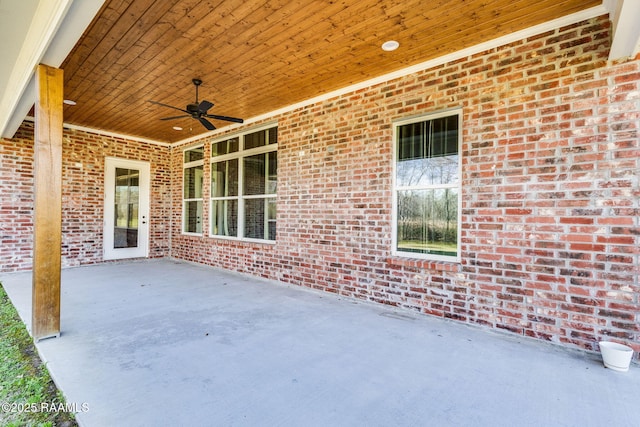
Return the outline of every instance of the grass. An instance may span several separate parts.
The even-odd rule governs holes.
[[[398,248],[403,249],[412,250],[418,252],[430,252],[449,255],[455,255],[457,251],[457,247],[456,243],[431,242],[427,243],[423,243],[411,240],[403,240],[398,242]]]
[[[64,398],[53,382],[45,365],[41,362],[32,340],[3,288],[0,283],[0,405],[0,425],[8,427],[22,427],[33,426],[41,427],[54,426],[67,427],[78,426],[72,413],[61,411],[42,410],[43,408],[64,407],[65,403]]]

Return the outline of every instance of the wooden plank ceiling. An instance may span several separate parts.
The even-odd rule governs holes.
[[[375,0],[108,0],[61,67],[65,73],[65,98],[77,102],[76,106],[65,106],[64,116],[67,123],[168,142],[173,142],[208,131],[198,121],[188,118],[160,122],[163,117],[181,115],[178,111],[148,103],[152,100],[182,108],[196,100],[192,78],[203,79],[199,97],[215,103],[209,114],[251,118],[353,84],[468,47],[528,27],[599,5],[601,0]],[[380,45],[387,40],[397,40],[401,47],[393,52],[384,52]],[[210,120],[219,128],[229,122]],[[184,131],[174,131],[172,126],[182,126]]]

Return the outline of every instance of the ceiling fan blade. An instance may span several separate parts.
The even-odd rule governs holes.
[[[208,101],[204,100],[199,104],[198,109],[200,113],[206,114],[207,112],[214,104]]]
[[[158,102],[149,100],[148,102],[158,105],[174,109],[190,114],[188,111],[183,109],[165,104]]]
[[[198,119],[202,124],[203,126],[209,130],[215,130],[216,128],[215,126],[204,118],[202,117],[198,118]]]
[[[219,120],[223,120],[238,123],[243,123],[244,121],[243,119],[226,116],[216,115],[206,114],[206,117],[215,119]]]
[[[162,118],[159,120],[170,120],[182,118],[191,117],[191,115],[180,115],[182,116],[177,116]]]

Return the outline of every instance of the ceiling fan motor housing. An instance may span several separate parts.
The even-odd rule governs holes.
[[[192,104],[188,104],[186,107],[186,110],[193,116],[197,118],[198,117],[200,112],[199,109],[199,104],[193,103]]]

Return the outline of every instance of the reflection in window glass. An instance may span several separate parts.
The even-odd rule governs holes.
[[[397,126],[396,137],[396,165],[395,188],[396,194],[395,251],[401,253],[415,253],[433,255],[437,257],[458,257],[459,253],[458,239],[460,218],[459,211],[460,176],[459,178],[460,158],[458,150],[460,134],[459,123],[460,115],[456,113],[448,116],[419,121]]]
[[[267,141],[267,133],[264,131],[258,131],[244,136],[244,149],[247,150],[254,148],[260,147],[266,145]]]
[[[212,200],[212,235],[223,236],[237,236],[238,212],[238,199],[227,199],[225,200]]]
[[[458,194],[456,189],[444,189],[416,190],[399,191],[397,199],[397,249],[402,251],[453,256],[457,255],[458,215]]]
[[[182,231],[188,233],[202,233],[203,195],[203,174],[204,160],[203,162],[204,146],[192,148],[184,151],[183,180],[183,224]]]
[[[418,159],[411,159],[400,162],[397,166],[397,182],[399,186],[411,186],[432,185],[456,183],[458,179],[458,154],[439,157]]]
[[[114,239],[114,248],[129,248],[138,246],[138,220],[139,198],[139,171],[134,169],[116,168],[115,206],[114,207],[115,216]]]
[[[184,229],[185,232],[194,233],[202,233],[202,200],[195,201],[186,201],[185,203],[184,222],[185,220]]]
[[[266,199],[267,203],[267,234],[266,238],[269,240],[275,240],[276,236],[276,206],[277,206],[275,198]]]
[[[245,219],[244,223],[245,233],[245,237],[259,239],[265,239],[265,200],[261,198],[257,199],[249,199],[245,200]]]
[[[211,179],[211,193],[212,197],[219,197],[238,196],[238,158],[226,161],[218,162],[212,164]]]
[[[265,188],[266,184],[265,180],[266,154],[260,154],[244,158],[244,195],[258,195],[265,194]]]
[[[277,152],[274,151],[267,154],[268,166],[267,184],[266,193],[269,194],[277,194]]]
[[[227,140],[223,141],[216,142],[212,144],[212,154],[211,152],[212,157],[234,153],[238,151],[239,147],[239,138],[232,138]]]
[[[398,130],[398,160],[396,170],[396,185],[400,187],[413,186],[447,184],[456,183],[458,179],[458,115],[401,126]]]
[[[276,230],[276,200],[273,198],[258,198],[254,199],[247,199],[245,202],[245,216],[244,220],[245,230],[245,237],[259,239],[275,240]]]
[[[189,163],[195,161],[203,160],[204,156],[204,148],[205,147],[202,146],[187,150],[184,151],[184,163]]]
[[[203,165],[193,167],[184,169],[184,199],[202,198],[203,174]]]

